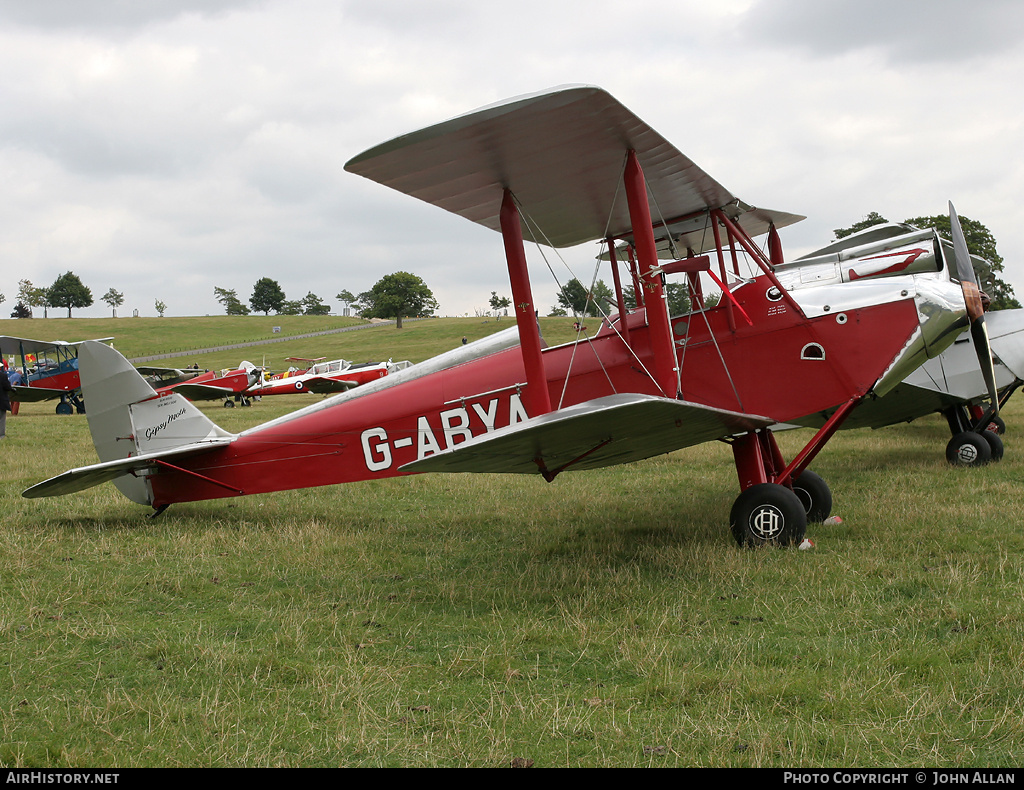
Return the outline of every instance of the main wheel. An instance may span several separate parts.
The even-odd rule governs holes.
[[[997,415],[990,419],[986,429],[1000,435],[1004,434],[1006,429],[1005,421],[999,416]]]
[[[62,401],[56,405],[55,409],[55,413],[59,415],[69,415],[73,413],[73,408],[71,404],[65,401]]]
[[[989,444],[991,452],[991,461],[997,462],[1002,460],[1004,453],[1004,444],[1000,436],[995,432],[991,430],[982,430],[981,435]]]
[[[954,466],[964,466],[973,467],[986,465],[992,458],[992,450],[988,441],[979,433],[968,431],[954,435],[947,445],[946,452],[947,461]]]
[[[804,507],[807,523],[819,523],[824,521],[831,513],[833,501],[830,489],[826,482],[817,474],[810,470],[805,470],[793,480],[793,488]]]
[[[803,539],[806,532],[807,518],[803,502],[793,491],[782,485],[767,483],[752,486],[741,493],[734,503],[730,516],[730,525],[734,536],[740,546],[780,545],[785,546],[799,544]]]

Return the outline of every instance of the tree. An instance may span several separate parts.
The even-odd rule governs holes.
[[[988,265],[975,264],[974,268],[978,281],[979,288],[989,296],[992,310],[1016,308],[1022,307],[1013,292],[1013,287],[1001,279],[999,275],[1003,270],[1003,259],[997,251],[995,239],[989,229],[979,222],[960,215],[959,220],[970,253],[984,259]],[[952,241],[952,233],[949,215],[937,215],[930,217],[918,217],[905,220],[905,223],[918,227],[932,227],[945,239]]]
[[[248,307],[241,303],[235,290],[229,290],[217,287],[214,287],[214,293],[217,300],[225,307],[227,315],[248,315],[250,311]]]
[[[37,307],[44,307],[44,318],[47,304],[47,289],[40,287],[35,287],[31,281],[27,279],[19,280],[19,294],[18,296],[20,303],[29,308],[29,317],[32,317],[32,308]]]
[[[861,231],[873,226],[886,223],[889,221],[876,212],[870,212],[864,219],[852,225],[851,227],[843,229],[836,229],[833,231],[837,240]]]
[[[112,317],[116,318],[116,308],[125,302],[123,293],[117,291],[111,287],[106,294],[101,297],[101,300],[111,307],[113,315]]]
[[[73,308],[83,308],[93,305],[92,293],[73,272],[69,271],[59,277],[46,291],[48,306],[67,307],[69,319]]]
[[[307,315],[329,315],[331,311],[330,305],[323,302],[322,299],[310,291],[301,301],[302,308],[302,312]]]
[[[602,310],[607,311],[609,304],[615,305],[615,298],[613,292],[601,279],[596,282],[592,290],[588,290],[577,278],[573,278],[562,288],[557,297],[558,303],[564,308],[579,316],[598,316],[602,314]]]
[[[987,261],[987,266],[974,265],[980,289],[988,295],[991,301],[991,310],[1000,309],[1021,308],[1020,302],[1015,298],[1012,286],[1002,280],[999,275],[1003,270],[1003,259],[997,251],[995,238],[989,230],[979,222],[960,215],[959,219],[969,252]],[[919,228],[932,228],[945,239],[951,241],[952,235],[949,215],[939,215],[906,219],[903,223]],[[846,229],[838,229],[834,231],[837,239],[841,239],[853,233],[888,221],[876,212],[871,212],[865,219]]]
[[[351,306],[357,308],[358,297],[351,293],[350,291],[344,289],[334,297],[343,303],[345,309],[347,309]]]
[[[496,292],[492,291],[489,303],[492,310],[494,310],[500,320],[501,311],[506,310],[510,306],[511,302],[509,297],[498,297]]]
[[[669,313],[673,317],[689,313],[691,309],[688,286],[683,282],[667,282],[665,286]],[[636,309],[634,286],[630,285],[623,288],[623,299],[627,309]],[[714,306],[718,301],[717,294],[705,294],[704,303],[706,307]]]
[[[370,290],[359,295],[358,301],[365,306],[361,313],[366,317],[395,318],[397,328],[402,328],[402,318],[406,316],[430,315],[437,309],[438,304],[430,289],[420,277],[407,272],[397,272],[383,277]]]
[[[167,309],[167,305],[161,300],[157,299],[155,302],[155,308],[157,312],[159,317],[164,317],[164,313]]]
[[[280,315],[298,315],[302,314],[302,302],[298,300],[284,300],[276,311]]]
[[[249,303],[253,310],[268,315],[270,311],[280,312],[286,297],[278,282],[268,277],[263,277],[256,282]]]
[[[11,318],[31,318],[32,316],[31,311],[27,305],[22,302],[18,302],[11,314]]]

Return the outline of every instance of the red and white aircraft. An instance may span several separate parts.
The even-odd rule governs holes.
[[[84,413],[85,408],[81,393],[78,359],[78,350],[82,341],[69,342],[57,340],[46,341],[8,336],[0,336],[0,354],[10,359],[9,371],[19,371],[21,383],[14,385],[10,400],[17,402],[37,402],[57,399],[56,414]],[[114,338],[103,338],[94,342],[109,342]]]
[[[952,342],[966,322],[963,289],[950,281],[911,275],[823,285],[802,281],[786,288],[775,272],[783,260],[777,229],[802,218],[744,204],[604,90],[591,86],[567,86],[499,103],[381,144],[352,159],[345,168],[502,232],[517,326],[238,434],[223,431],[177,393],[159,397],[117,352],[99,344],[85,344],[81,350],[83,387],[90,402],[89,422],[100,463],[63,473],[24,491],[26,497],[62,495],[110,480],[131,500],[160,510],[177,503],[436,471],[539,474],[553,482],[561,473],[631,462],[707,441],[728,441],[733,451],[741,491],[729,519],[739,544],[800,544],[808,521],[826,516],[832,494],[807,466],[863,398],[889,391],[919,365]],[[618,308],[595,335],[547,348],[540,336],[526,261],[525,240],[557,249],[597,241],[609,249]],[[716,306],[672,318],[665,307],[663,277],[668,269],[721,282],[724,296]],[[830,411],[826,424],[787,463],[769,427]],[[643,303],[628,313],[621,296],[620,259]],[[672,263],[659,264],[659,246],[677,250]],[[767,233],[767,255],[751,239]]]
[[[354,387],[382,378],[392,372],[409,367],[412,363],[407,361],[395,363],[390,360],[379,363],[355,363],[342,359],[327,361],[323,358],[315,359],[305,359],[291,357],[291,361],[314,363],[302,371],[289,371],[266,378],[250,387],[246,392],[249,397],[300,393],[305,392],[317,394],[332,394],[346,391]]]
[[[237,401],[241,406],[249,406],[251,395],[249,391],[254,385],[258,385],[262,378],[262,370],[248,361],[244,361],[234,370],[206,371],[180,382],[157,387],[155,391],[159,395],[177,392],[189,400],[216,400],[223,399],[225,407],[233,407]],[[154,368],[139,368],[140,372],[152,375],[155,371],[166,370]],[[176,373],[188,372],[175,370]]]

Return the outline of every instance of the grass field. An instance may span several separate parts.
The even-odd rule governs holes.
[[[709,444],[624,467],[561,476],[553,483],[515,476],[431,475],[171,507],[155,520],[108,484],[69,497],[26,501],[19,493],[34,482],[95,460],[85,418],[54,416],[52,404],[23,405],[0,446],[3,519],[0,529],[0,653],[0,765],[8,767],[257,766],[558,766],[1013,767],[1024,761],[1024,535],[1022,529],[1024,454],[1014,448],[1024,409],[1010,401],[1004,461],[978,470],[951,469],[943,458],[949,429],[937,415],[897,428],[840,432],[813,466],[832,486],[839,526],[811,526],[814,550],[739,550],[725,523],[738,486],[728,446]],[[0,321],[2,333],[70,339],[115,335],[117,347],[131,356],[234,342],[263,318]],[[255,348],[280,356],[419,359],[512,323],[480,319],[439,319]],[[218,424],[235,431],[310,403],[312,395],[267,398],[248,409],[201,405]],[[564,320],[544,324],[553,343],[572,332]],[[234,354],[195,359],[204,367],[235,366]],[[780,436],[790,455],[807,437],[801,431]],[[265,324],[297,332],[283,316]]]

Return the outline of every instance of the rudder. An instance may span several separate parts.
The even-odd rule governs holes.
[[[89,427],[97,454],[101,462],[120,460],[143,453],[150,453],[232,436],[218,426],[178,392],[160,396],[123,355],[106,344],[87,340],[79,348],[79,371]],[[128,474],[114,480],[115,485],[129,499],[140,504],[151,504],[151,493],[145,477]]]

